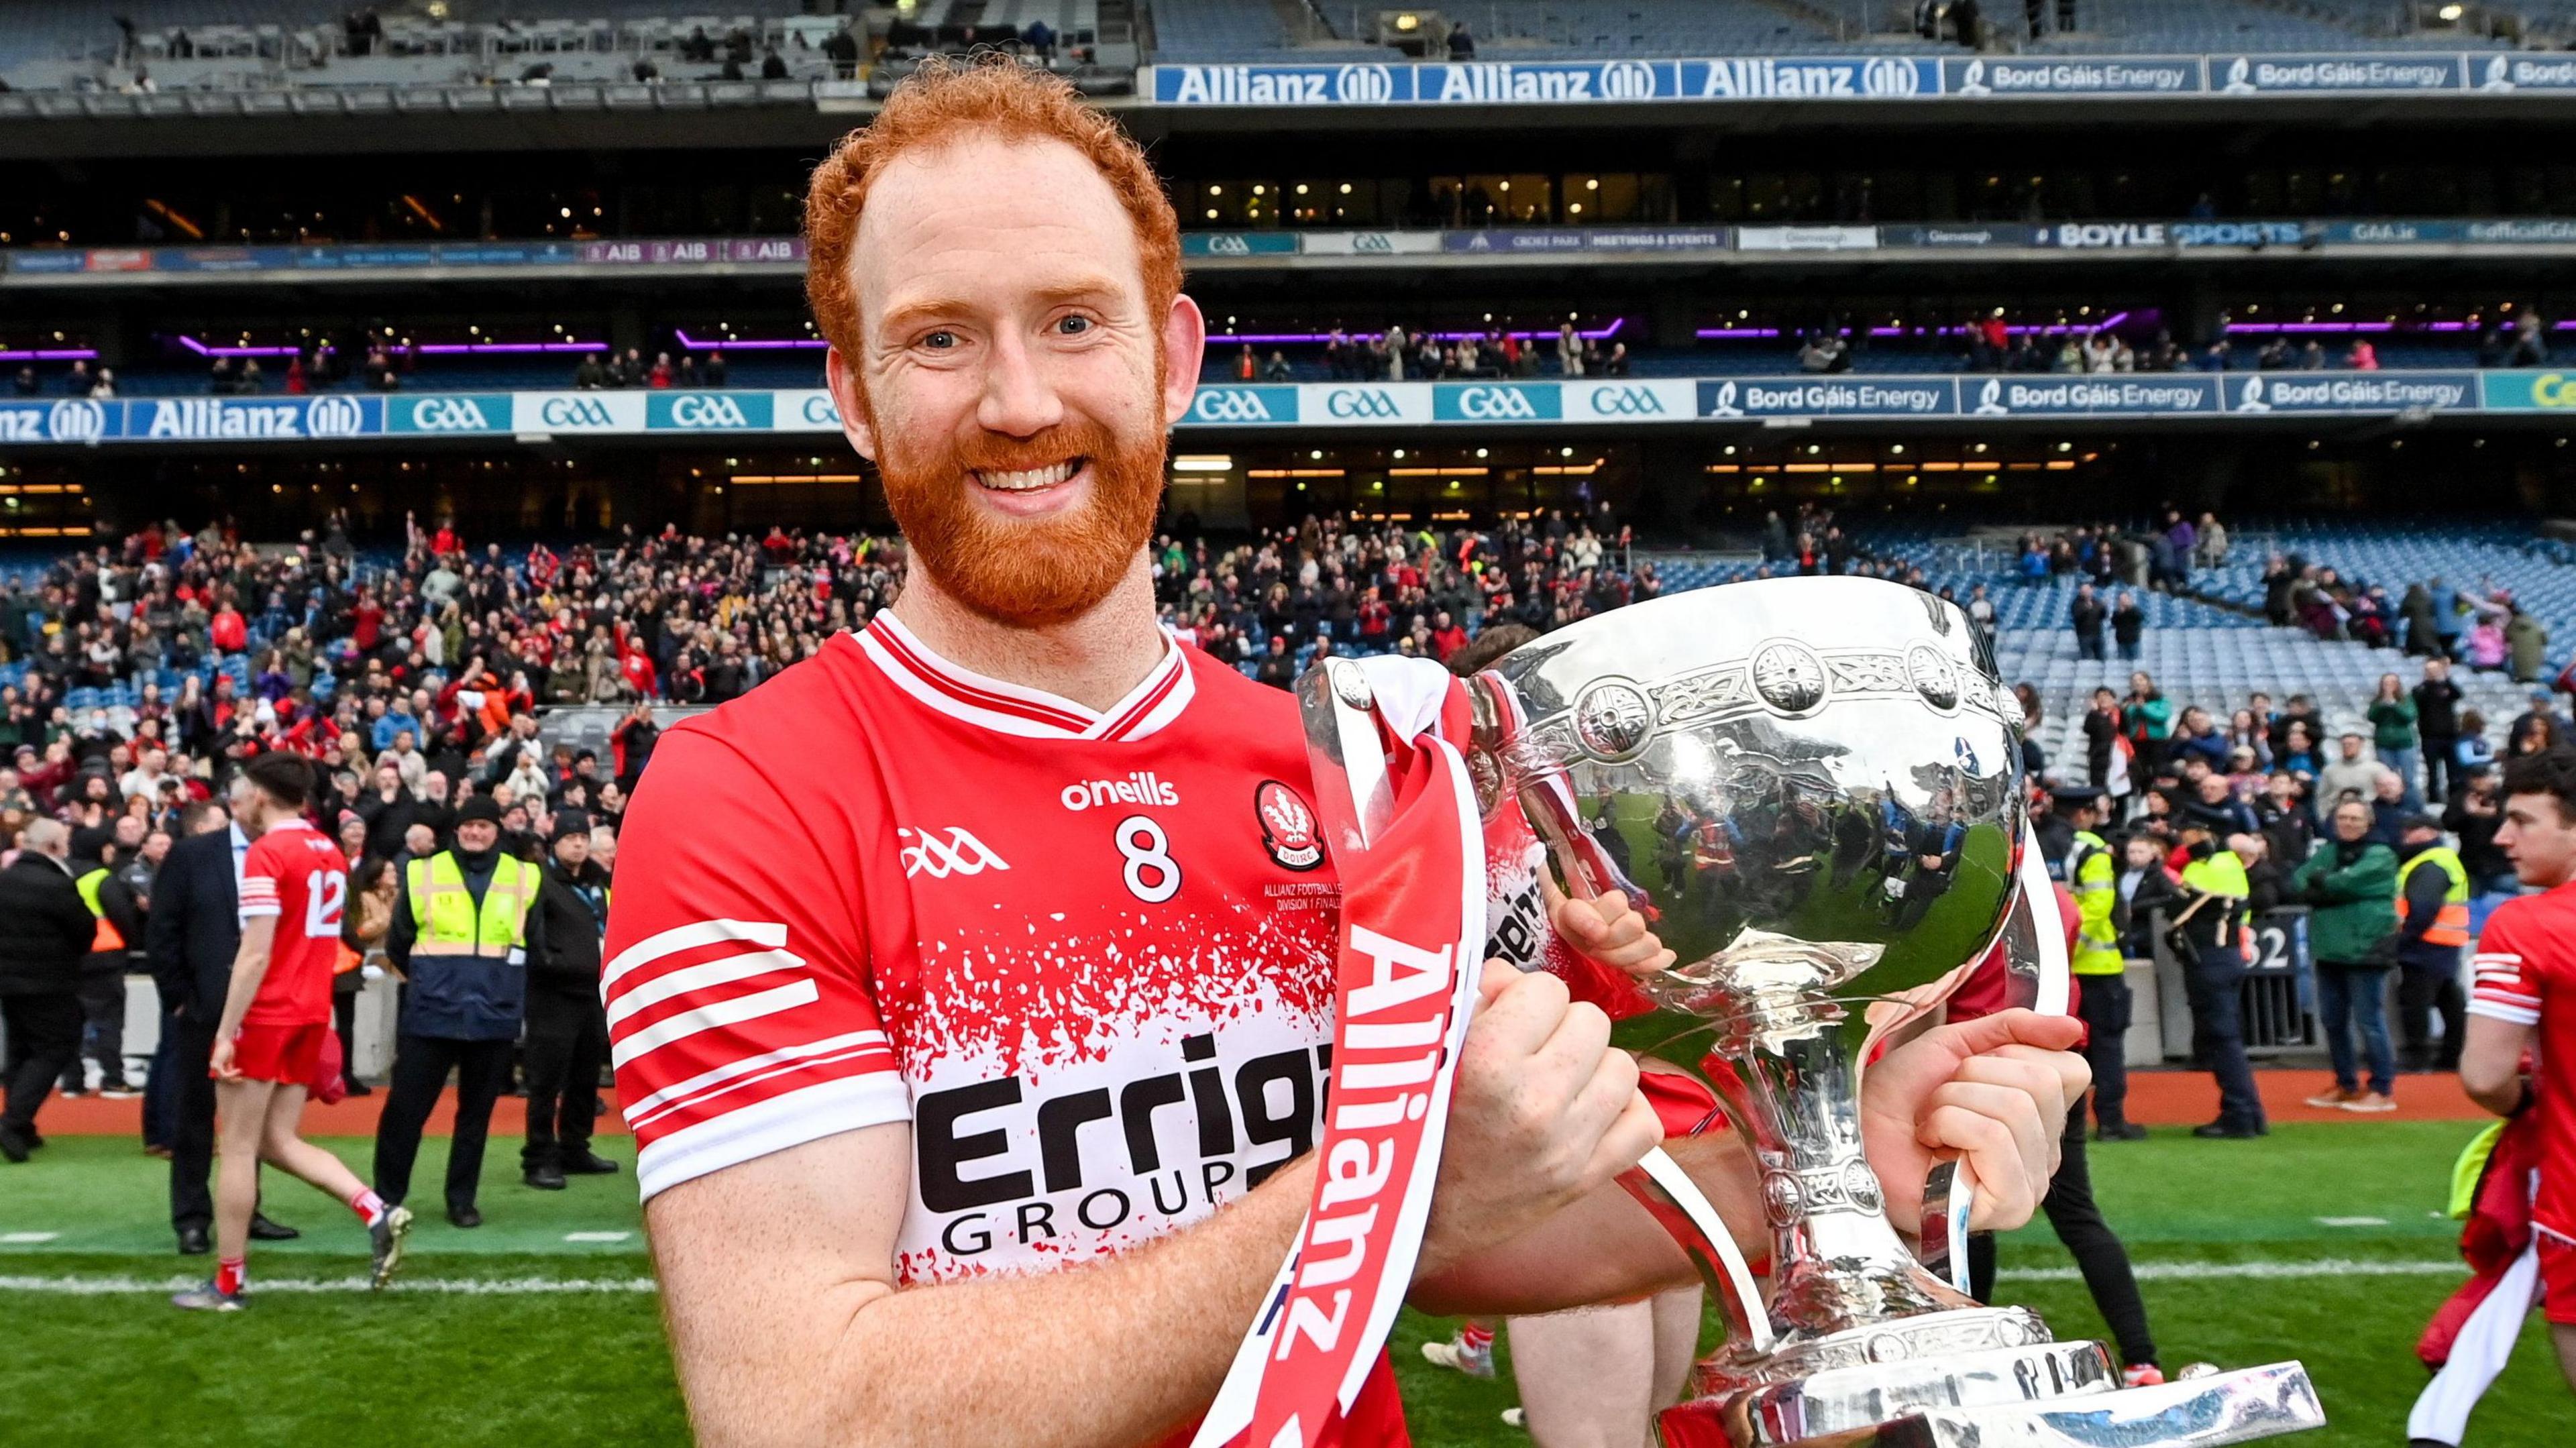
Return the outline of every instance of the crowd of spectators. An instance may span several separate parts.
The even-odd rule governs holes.
[[[1154,544],[1155,588],[1165,623],[1218,659],[1284,689],[1318,656],[1392,653],[1447,661],[1484,627],[1510,621],[1541,632],[1662,592],[1652,563],[1628,564],[1629,536],[1605,508],[1569,517],[1561,509],[1528,518],[1506,518],[1490,529],[1434,528],[1309,517],[1294,527],[1265,530],[1255,540],[1229,548],[1165,536]]]
[[[1354,333],[1337,324],[1322,343],[1321,364],[1327,378],[1338,381],[1389,381],[1556,376],[1629,376],[1631,361],[1626,343],[1585,335],[1568,320],[1550,340],[1491,326],[1478,333],[1409,332],[1400,324],[1389,324],[1382,333]],[[1241,345],[1223,374],[1237,381],[1289,382],[1296,374],[1284,352],[1273,348],[1265,359],[1248,343]]]
[[[702,364],[691,352],[681,352],[676,361],[668,351],[657,352],[648,365],[640,349],[630,347],[622,355],[585,353],[572,375],[572,387],[582,390],[697,388],[723,388],[728,384],[729,368],[721,350],[711,350]]]
[[[2350,639],[2376,647],[2397,647],[2414,656],[2443,658],[2483,672],[2504,672],[2518,682],[2533,683],[2547,680],[2548,630],[2536,616],[2521,608],[2510,592],[2484,582],[2475,590],[2449,584],[2439,575],[2406,584],[2401,595],[2392,601],[2387,584],[2350,579],[2335,569],[2290,553],[2270,556],[2264,574],[2266,619],[2278,626],[2303,628],[2322,639]]]
[[[140,812],[158,823],[192,799],[213,796],[233,768],[262,752],[287,749],[321,761],[351,808],[390,767],[408,792],[452,806],[465,792],[575,769],[569,750],[538,758],[533,710],[540,704],[716,703],[738,695],[874,612],[900,581],[900,548],[865,536],[688,537],[672,528],[505,559],[497,545],[471,551],[450,527],[413,528],[397,561],[363,562],[338,524],[293,549],[252,549],[219,524],[191,533],[163,523],[58,562],[40,578],[0,583],[0,751],[14,753],[14,769],[0,769],[0,828],[12,811]],[[650,737],[650,722],[623,731],[588,804],[616,814]]]

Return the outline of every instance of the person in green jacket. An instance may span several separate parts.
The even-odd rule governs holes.
[[[2310,929],[2320,1023],[2326,1034],[2336,1080],[2334,1089],[2308,1099],[2309,1106],[2365,1112],[2393,1112],[2394,1056],[2383,1009],[2385,978],[2395,963],[2398,923],[2395,911],[2398,858],[2388,846],[2370,838],[2375,816],[2367,803],[2348,799],[2334,810],[2331,840],[2294,871],[2284,892],[2290,901],[2313,907]],[[2370,1070],[2366,1091],[2358,1076],[2351,1032],[2358,1026]]]
[[[2134,756],[2132,774],[2141,791],[2164,761],[2174,717],[2173,705],[2159,692],[2150,674],[2142,670],[2132,674],[2130,692],[2121,703],[2121,728],[2131,744]]]
[[[2548,631],[2534,616],[2516,606],[2511,606],[2503,632],[2508,649],[2511,675],[2517,682],[2530,683],[2544,679],[2545,655],[2549,638]]]
[[[2423,808],[2417,769],[2420,742],[2417,705],[2395,673],[2384,674],[2366,715],[2373,728],[2375,750],[2379,763],[2396,774],[2404,785],[2404,808],[2411,813]]]

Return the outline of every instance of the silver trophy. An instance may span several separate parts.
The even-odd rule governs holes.
[[[1846,577],[1752,581],[1672,596],[1579,622],[1514,650],[1477,679],[1470,768],[1482,810],[1522,809],[1574,894],[1621,892],[1645,911],[1678,963],[1642,989],[1618,1029],[1621,1045],[1702,1076],[1759,1162],[1772,1247],[1767,1299],[1690,1181],[1660,1152],[1626,1183],[1694,1255],[1723,1307],[1730,1340],[1694,1370],[1692,1398],[1659,1417],[1668,1448],[1805,1444],[2167,1448],[2238,1443],[2323,1423],[2308,1375],[2295,1361],[2127,1390],[2101,1343],[2057,1343],[2034,1312],[1980,1305],[1962,1289],[1966,1184],[1935,1171],[1917,1252],[1885,1216],[1880,1182],[1863,1155],[1857,1086],[1867,1043],[1936,1005],[1965,965],[2007,941],[2025,1003],[2044,999],[2024,883],[2038,877],[2035,845],[2027,850],[2019,712],[1958,607],[1899,584]]]

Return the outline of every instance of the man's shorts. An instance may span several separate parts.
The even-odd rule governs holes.
[[[235,1066],[243,1077],[293,1086],[309,1086],[316,1074],[330,1024],[326,1022],[307,1024],[244,1024],[235,1043]]]
[[[2544,1316],[2551,1324],[2576,1326],[2576,1244],[2545,1230],[2535,1232]]]

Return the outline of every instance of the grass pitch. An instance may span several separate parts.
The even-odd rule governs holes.
[[[135,1444],[427,1443],[505,1447],[686,1442],[643,1250],[631,1176],[578,1179],[563,1193],[530,1192],[517,1182],[515,1142],[493,1144],[481,1203],[488,1225],[474,1233],[452,1230],[435,1211],[445,1141],[426,1142],[414,1194],[432,1205],[414,1235],[399,1290],[379,1296],[353,1290],[364,1269],[364,1237],[342,1208],[272,1173],[267,1208],[306,1237],[252,1253],[253,1309],[233,1316],[177,1313],[161,1296],[212,1265],[175,1256],[165,1220],[166,1169],[123,1138],[60,1138],[26,1167],[0,1167],[0,1313],[11,1347],[0,1404],[0,1446],[131,1448]],[[2203,1359],[2234,1367],[2298,1356],[2315,1376],[2332,1424],[2301,1445],[2374,1448],[2403,1443],[2403,1416],[2426,1378],[2410,1347],[2428,1312],[2457,1284],[2454,1224],[2436,1215],[2465,1123],[2286,1124],[2259,1143],[2197,1142],[2172,1129],[2145,1143],[2092,1149],[2104,1209],[2131,1245],[2166,1365]],[[1508,1375],[1488,1384],[1427,1366],[1417,1346],[1449,1325],[1407,1314],[1394,1343],[1414,1437],[1421,1445],[1526,1445],[1498,1416],[1515,1401]],[[2537,1317],[2470,1429],[2475,1448],[2555,1448],[2576,1443],[2576,1412]],[[2044,1222],[2007,1239],[1999,1298],[2036,1307],[2062,1337],[2102,1336],[2103,1326]],[[365,1142],[326,1142],[363,1169]]]

